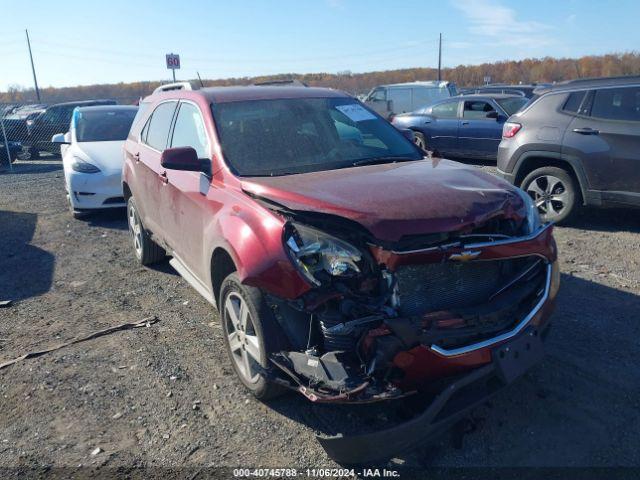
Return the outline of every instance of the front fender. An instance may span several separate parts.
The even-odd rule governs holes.
[[[217,248],[223,248],[231,257],[236,267],[238,276],[244,284],[250,285],[282,298],[295,299],[310,289],[311,285],[303,278],[291,262],[284,248],[283,240],[285,220],[264,208],[257,208],[244,211],[230,210],[220,215],[219,219],[208,234],[212,239],[209,259]]]

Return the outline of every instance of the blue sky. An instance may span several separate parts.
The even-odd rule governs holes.
[[[0,63],[0,90],[12,84],[33,86],[23,28],[29,28],[40,86],[56,86],[166,79],[171,77],[164,64],[164,53],[174,52],[181,54],[182,68],[177,77],[194,78],[198,70],[204,79],[292,72],[334,72],[348,70],[354,72],[437,65],[437,36],[443,32],[443,66],[532,57],[557,56],[576,56],[633,50],[640,47],[640,3],[635,0],[600,1],[578,0],[444,0],[436,1],[328,0],[232,1],[158,0],[93,2],[74,0],[41,1],[0,0]]]

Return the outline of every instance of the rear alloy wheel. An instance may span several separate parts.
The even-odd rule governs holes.
[[[427,147],[425,139],[423,134],[418,132],[414,132],[414,142],[421,150],[426,151]]]
[[[264,400],[278,396],[287,391],[282,387],[270,381],[264,376],[269,366],[268,353],[286,349],[286,343],[282,341],[283,334],[277,325],[273,314],[266,304],[259,289],[242,284],[236,273],[231,273],[224,281],[221,287],[219,308],[223,332],[227,351],[237,375],[246,388],[257,398]]]
[[[142,265],[148,265],[160,262],[165,258],[166,254],[165,250],[155,243],[145,229],[139,217],[133,197],[130,197],[127,203],[127,215],[129,232],[133,242],[136,257]]]
[[[573,213],[577,206],[577,193],[575,183],[571,176],[566,170],[555,167],[543,167],[533,171],[527,175],[522,183],[521,188],[527,192],[533,199],[543,221],[552,221],[558,223],[565,221]]]

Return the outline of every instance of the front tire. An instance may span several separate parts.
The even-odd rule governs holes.
[[[144,266],[160,262],[165,258],[166,254],[165,250],[152,240],[149,234],[144,227],[138,213],[134,198],[130,197],[127,203],[127,216],[130,235],[132,239],[136,258]]]
[[[244,386],[258,399],[265,400],[282,395],[286,390],[281,386],[271,382],[265,377],[264,373],[269,367],[268,354],[286,349],[286,345],[283,341],[282,333],[264,299],[259,289],[242,284],[237,274],[233,272],[223,282],[220,293],[220,304],[219,309],[226,349],[236,374]]]
[[[560,223],[566,221],[578,208],[578,203],[579,195],[575,181],[567,171],[561,168],[555,167],[542,167],[531,172],[526,176],[521,185],[521,188],[530,195],[537,207],[543,221],[552,221],[556,223]]]

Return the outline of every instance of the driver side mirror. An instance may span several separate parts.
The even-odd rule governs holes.
[[[185,171],[206,172],[202,161],[198,157],[196,150],[191,147],[175,147],[164,150],[161,155],[161,166],[167,169]]]
[[[494,119],[498,119],[499,115],[497,111],[493,110],[486,114],[486,118]]]
[[[52,136],[51,142],[55,144],[65,145],[69,145],[70,143],[67,139],[63,133],[59,133]]]

